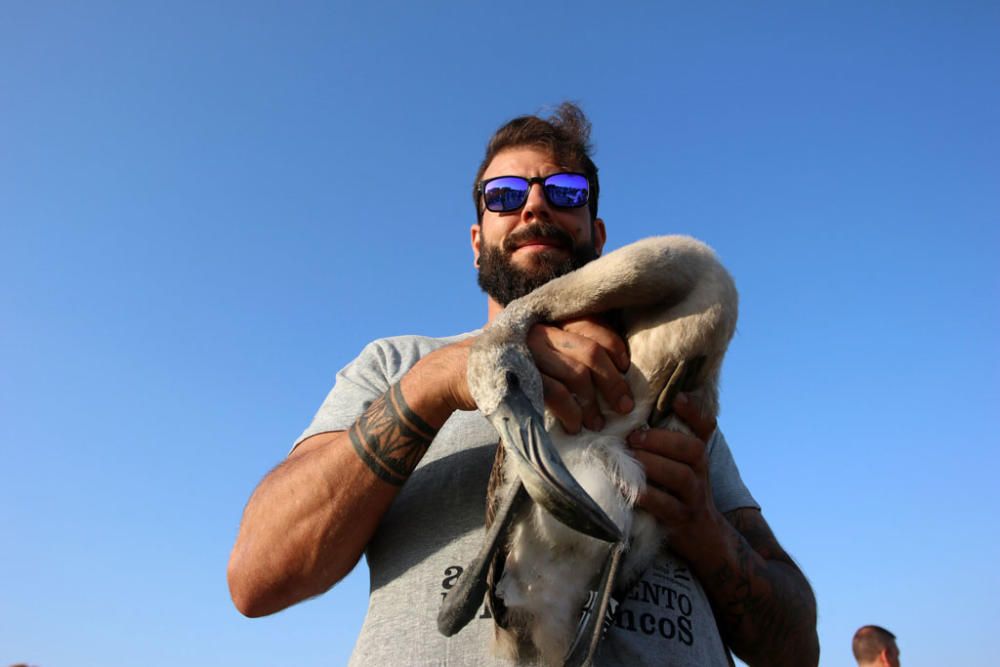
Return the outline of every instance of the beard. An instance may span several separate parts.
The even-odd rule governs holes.
[[[588,243],[577,245],[569,234],[555,224],[544,222],[539,222],[518,230],[507,237],[500,246],[489,245],[481,241],[479,263],[478,283],[482,290],[500,305],[506,307],[512,301],[525,295],[553,279],[577,269],[598,256],[592,240]],[[530,239],[544,239],[558,242],[559,248],[547,249],[539,252],[533,257],[530,267],[515,266],[511,257],[522,241]],[[559,249],[570,251],[568,255]]]

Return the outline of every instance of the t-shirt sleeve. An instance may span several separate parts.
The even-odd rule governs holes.
[[[761,509],[743,482],[731,451],[721,430],[716,429],[709,441],[709,476],[715,503],[720,512],[724,513],[743,508]]]
[[[337,373],[335,384],[317,411],[310,424],[294,443],[292,449],[308,437],[320,433],[347,430],[375,399],[384,394],[395,381],[404,373],[400,371],[401,355],[397,349],[379,340],[368,344],[360,355]]]
[[[472,331],[445,338],[434,338],[408,335],[379,339],[367,345],[358,357],[338,372],[334,386],[321,405],[310,424],[292,446],[292,450],[305,439],[319,433],[348,430],[373,401],[382,395],[425,355],[445,345],[462,340],[479,332]]]

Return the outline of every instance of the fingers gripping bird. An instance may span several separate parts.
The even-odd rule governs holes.
[[[712,418],[718,413],[718,381],[723,355],[736,327],[737,293],[732,279],[707,245],[686,236],[648,238],[624,247],[548,283],[508,305],[474,345],[468,362],[468,380],[473,399],[501,436],[487,499],[487,533],[483,546],[444,601],[438,620],[440,632],[451,637],[475,615],[485,594],[494,616],[498,652],[511,658],[536,653],[546,664],[589,665],[599,642],[612,594],[626,592],[652,561],[665,536],[653,517],[633,507],[646,482],[644,471],[625,445],[625,436],[646,423],[684,431],[686,426],[668,414],[678,389],[687,390]],[[585,430],[569,436],[544,409],[541,378],[526,344],[528,330],[537,322],[554,322],[618,309],[632,358],[626,375],[636,406],[628,416],[604,409],[608,421],[600,434]]]

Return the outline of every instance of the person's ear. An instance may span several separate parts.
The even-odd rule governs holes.
[[[478,268],[480,260],[480,246],[481,224],[477,223],[471,226],[470,231],[470,240],[474,258],[474,266]]]
[[[593,223],[592,227],[593,241],[594,248],[597,255],[601,256],[606,240],[606,230],[604,221],[600,218],[596,218]]]

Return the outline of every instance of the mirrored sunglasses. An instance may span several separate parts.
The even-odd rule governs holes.
[[[479,185],[479,192],[483,199],[486,209],[495,212],[509,212],[519,209],[525,204],[532,184],[541,183],[547,202],[556,208],[577,208],[586,205],[589,200],[589,183],[586,176],[580,173],[560,172],[544,177],[527,178],[515,176],[499,176],[482,181]]]

